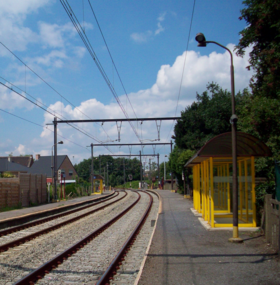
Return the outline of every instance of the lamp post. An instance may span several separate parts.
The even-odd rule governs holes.
[[[234,72],[233,59],[232,52],[226,47],[214,41],[206,41],[204,34],[198,33],[195,38],[198,43],[198,47],[206,47],[206,43],[212,43],[217,45],[225,49],[229,52],[231,60],[230,70],[231,80],[231,87],[232,115],[230,119],[232,136],[232,157],[233,179],[232,185],[233,193],[233,237],[228,240],[234,242],[242,242],[243,240],[239,237],[238,228],[238,194],[237,171],[237,122],[238,118],[235,112],[235,95],[234,76]]]
[[[55,189],[54,198],[56,202],[57,198],[56,187],[54,187],[54,180],[56,184],[56,180],[55,177],[56,173],[55,172],[57,171],[54,171],[53,156],[53,150],[54,146],[56,146],[58,144],[63,144],[63,141],[60,141],[56,143],[52,146],[52,156],[51,161],[52,177],[52,189],[56,188]]]
[[[165,162],[166,164],[165,157],[167,157],[167,155],[166,155],[165,154],[164,161],[164,182],[166,179],[166,167]]]

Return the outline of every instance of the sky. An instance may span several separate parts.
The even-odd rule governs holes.
[[[50,155],[54,144],[53,121],[55,116],[60,120],[110,119],[171,117],[180,116],[181,112],[196,100],[196,94],[205,91],[208,82],[217,82],[222,88],[230,90],[230,57],[227,51],[214,44],[209,44],[204,48],[198,47],[195,39],[196,33],[203,32],[207,40],[216,41],[233,51],[240,38],[239,32],[246,27],[246,22],[239,20],[242,0],[216,0],[208,1],[198,0],[194,1],[148,0],[70,0],[66,1],[46,0],[11,0],[0,2],[0,156],[15,155]],[[58,155],[68,155],[74,165],[91,156],[90,143],[118,143],[118,129],[116,123],[79,123],[72,126],[66,124],[58,123],[58,141],[63,140],[63,145],[58,145]],[[170,142],[175,122],[171,121],[149,121],[118,124],[120,131],[120,143],[157,143]],[[170,145],[162,146],[105,147],[101,146],[94,147],[94,156],[105,154],[139,154],[140,149],[143,154],[159,153],[161,163],[170,152]],[[248,87],[252,72],[247,70],[249,49],[243,58],[234,55],[235,81],[236,92]],[[89,52],[74,26],[65,9],[65,5],[70,8],[72,17],[76,17],[83,35],[87,38],[90,44],[91,53]]]

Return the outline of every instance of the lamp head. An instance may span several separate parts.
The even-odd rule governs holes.
[[[205,47],[206,45],[206,39],[203,33],[198,33],[195,38],[198,43],[198,47]]]
[[[60,141],[56,144],[63,144],[63,141]]]

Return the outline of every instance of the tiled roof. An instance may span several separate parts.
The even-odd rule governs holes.
[[[29,172],[30,168],[27,167],[20,164],[14,162],[10,162],[5,158],[0,158],[0,172],[12,171],[15,172]]]
[[[29,173],[38,174],[46,174],[48,178],[52,176],[52,171],[51,167],[52,163],[52,156],[40,156],[40,158],[34,162],[31,168],[29,168]],[[57,169],[59,169],[64,160],[67,156],[68,155],[58,155],[57,158]]]

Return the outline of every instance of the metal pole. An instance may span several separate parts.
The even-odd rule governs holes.
[[[231,124],[232,138],[232,167],[233,175],[232,179],[233,179],[232,183],[233,199],[232,198],[233,204],[233,237],[229,239],[229,241],[234,242],[242,242],[243,240],[239,237],[238,228],[238,192],[237,169],[237,121],[238,119],[235,113],[235,95],[234,76],[234,72],[233,59],[232,52],[226,47],[214,41],[205,41],[205,43],[213,43],[225,49],[229,52],[231,61],[230,69],[231,81],[231,91],[232,111],[232,115],[230,119]]]
[[[158,170],[158,181],[160,181],[160,175],[159,162],[159,154],[157,154],[157,158]],[[158,187],[160,184],[161,183],[158,183]]]
[[[175,190],[173,188],[173,173],[171,168],[171,190]],[[171,145],[171,154],[172,152],[172,147],[173,143],[171,139],[170,143]],[[170,155],[170,159],[171,161],[171,157]]]
[[[184,184],[183,182],[184,186],[184,198],[186,195],[186,184],[185,180],[186,180],[184,168],[183,169],[183,174]]]
[[[101,158],[99,154],[99,175],[101,175]]]
[[[53,145],[52,148],[52,153],[51,162],[52,176],[52,187],[53,195],[52,199],[54,200],[54,171],[53,156]],[[50,191],[48,194],[48,198],[50,201]]]
[[[93,144],[91,144],[91,193],[93,193],[93,173],[94,175],[93,170]]]
[[[123,162],[124,172],[124,185],[125,185],[125,158],[123,158]],[[125,186],[124,186],[124,187],[125,187]]]
[[[141,186],[141,190],[142,188],[142,164],[141,151],[140,152],[140,179],[141,185],[140,183]]]
[[[106,178],[105,171],[106,167],[104,167],[104,177],[105,187],[104,188],[106,188]],[[103,190],[105,191],[106,189]]]
[[[54,117],[54,123],[53,121],[54,127],[54,175],[53,179],[54,183],[54,195],[55,203],[57,200],[57,117]]]
[[[107,190],[109,190],[109,182],[108,169],[108,161],[107,163]]]

